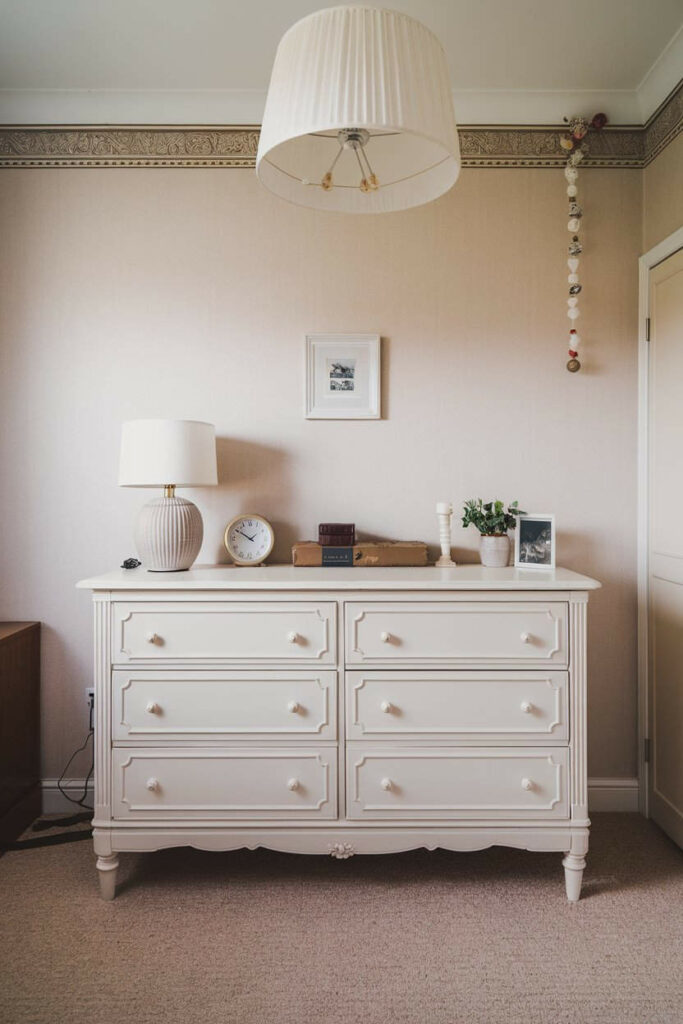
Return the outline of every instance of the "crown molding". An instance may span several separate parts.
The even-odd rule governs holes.
[[[154,125],[248,126],[261,123],[266,101],[266,91],[255,89],[171,90],[46,90],[0,89],[0,124],[61,126],[67,124]],[[642,124],[641,104],[636,90],[563,90],[455,89],[452,94],[457,123],[467,125],[542,126],[556,123],[577,112],[609,111],[614,125]],[[659,98],[667,94],[671,85],[659,92]]]
[[[657,111],[676,89],[679,83],[683,66],[683,24],[636,87],[636,94],[638,98],[640,115],[638,120],[645,123],[652,118]]]
[[[172,167],[210,167],[241,168],[254,167],[260,129],[256,124],[245,126],[109,126],[105,125],[39,126],[0,126],[0,167],[71,167],[75,168]],[[567,157],[558,144],[559,125],[533,126],[490,125],[486,126],[461,126],[459,132],[463,167],[487,168],[561,168]],[[643,168],[683,130],[683,85],[682,81],[644,126],[611,127],[590,136],[590,151],[582,166],[602,168]]]

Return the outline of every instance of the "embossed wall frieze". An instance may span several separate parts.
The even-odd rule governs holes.
[[[486,167],[563,167],[566,162],[566,153],[559,146],[560,127],[529,128],[525,127],[465,127],[459,129],[459,133],[463,166]],[[601,167],[641,167],[643,159],[643,129],[613,128],[591,137],[589,154],[584,161],[584,166]]]
[[[662,105],[647,122],[643,130],[644,142],[644,166],[651,162],[664,148],[672,142],[683,129],[683,80]]]
[[[204,167],[249,168],[254,167],[259,137],[259,126],[172,127],[168,126],[78,126],[0,126],[0,167],[71,167],[75,168],[132,167]],[[463,166],[485,168],[560,168],[566,161],[566,153],[559,147],[558,136],[562,126],[461,126],[459,130]],[[591,136],[589,153],[583,163],[583,167],[642,168],[654,159],[683,129],[683,81],[643,127],[610,127]]]
[[[6,127],[0,129],[0,165],[15,167],[52,167],[61,166],[84,167],[182,167],[203,166],[254,167],[259,135],[258,127],[240,127],[215,128],[181,127]]]

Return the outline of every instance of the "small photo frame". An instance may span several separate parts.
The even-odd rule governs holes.
[[[306,336],[306,419],[379,419],[381,414],[380,407],[380,336],[375,334],[317,334]]]
[[[555,569],[556,536],[555,531],[555,516],[551,514],[530,514],[519,515],[515,532],[515,567],[533,569]]]

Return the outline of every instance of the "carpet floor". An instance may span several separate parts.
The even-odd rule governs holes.
[[[90,841],[9,852],[0,858],[0,1022],[6,1024],[423,1024],[679,1024],[683,1021],[683,855],[655,826],[636,815],[595,815],[582,900],[573,906],[565,902],[561,856],[495,848],[474,853],[415,852],[340,861],[255,850],[216,854],[183,849],[122,856],[117,899],[111,904],[99,900]]]

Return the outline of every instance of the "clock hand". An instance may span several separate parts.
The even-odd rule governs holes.
[[[250,537],[241,530],[238,529],[237,532],[239,533],[251,542],[253,542],[254,538]]]

